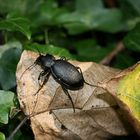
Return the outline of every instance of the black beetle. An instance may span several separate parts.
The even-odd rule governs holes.
[[[68,91],[69,90],[77,90],[81,89],[84,85],[84,83],[85,83],[91,86],[97,87],[96,85],[92,85],[86,82],[84,79],[81,69],[78,67],[76,67],[70,63],[64,58],[56,59],[55,58],[53,55],[47,54],[45,56],[40,54],[38,58],[36,60],[33,65],[32,65],[24,71],[24,72],[35,64],[36,65],[40,65],[43,70],[40,74],[38,78],[39,81],[42,76],[45,76],[45,78],[42,84],[38,90],[34,95],[36,95],[43,86],[48,80],[49,76],[52,75],[55,80],[60,84],[64,92],[68,97],[70,100],[71,101],[74,112],[75,112],[75,109],[74,104],[70,95]]]
[[[64,58],[59,59],[55,59],[55,57],[49,54],[45,55],[46,56],[41,55],[36,59],[35,64],[40,65],[43,70],[40,74],[38,80],[43,76],[46,76],[44,81],[42,85],[43,85],[47,82],[48,78],[50,75],[51,74],[56,81],[60,84],[62,88],[65,93],[69,98],[72,104],[72,106],[75,113],[75,109],[74,104],[70,95],[68,91],[68,89],[71,90],[78,90],[82,88],[84,84],[85,83],[89,85],[97,87],[95,86],[97,85],[92,85],[86,82],[84,79],[81,69],[78,67],[76,67],[70,63]]]

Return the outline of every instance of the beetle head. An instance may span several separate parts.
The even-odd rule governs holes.
[[[41,66],[43,69],[48,68],[50,68],[54,63],[55,57],[49,54],[45,55],[46,56],[41,55],[37,58],[35,62],[36,64]]]

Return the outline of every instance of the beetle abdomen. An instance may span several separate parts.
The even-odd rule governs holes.
[[[72,90],[74,90],[82,88],[84,83],[83,77],[81,73],[79,72],[77,68],[68,62],[64,60],[56,60],[54,65],[51,68],[52,74],[53,76],[56,80],[58,82],[62,85],[66,87],[65,88]]]

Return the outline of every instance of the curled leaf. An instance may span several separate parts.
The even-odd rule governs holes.
[[[120,99],[125,103],[128,105],[131,110],[131,111],[136,118],[140,121],[140,63],[136,68],[125,76],[120,80],[118,89],[117,94]]]
[[[123,110],[130,122],[134,127],[137,133],[140,135],[140,114],[139,110],[140,106],[140,64],[138,63],[133,66],[122,71],[117,74],[112,79],[105,83],[101,84],[102,88],[103,87],[113,95],[115,99]]]

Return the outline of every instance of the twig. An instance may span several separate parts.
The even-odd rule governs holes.
[[[25,117],[15,129],[11,134],[6,140],[12,140],[13,137],[17,132],[22,125],[27,121],[28,117]]]
[[[101,64],[107,65],[110,64],[110,63],[115,56],[119,53],[124,50],[124,46],[122,42],[119,42],[116,46],[112,51],[113,52],[111,52],[104,58],[100,61],[100,65]]]

